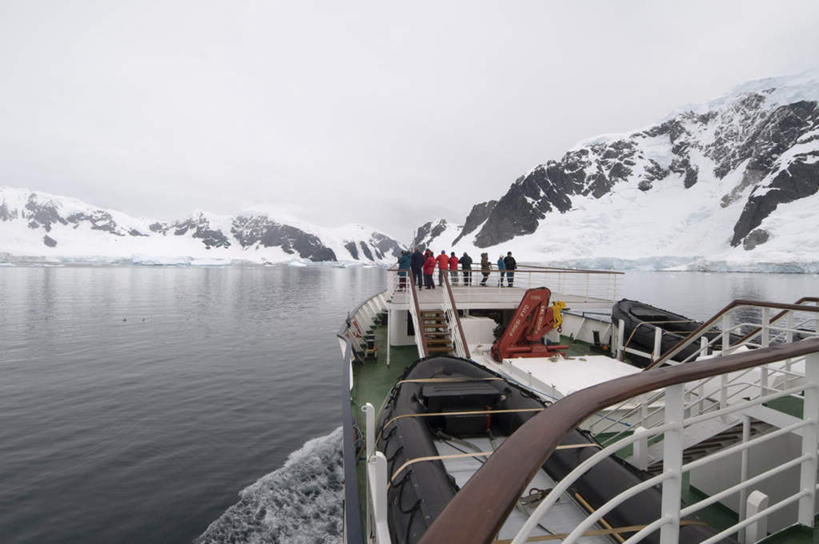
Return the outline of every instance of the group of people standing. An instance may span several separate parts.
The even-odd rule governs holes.
[[[464,286],[472,286],[472,267],[473,261],[466,251],[459,259],[453,251],[448,255],[444,249],[436,257],[431,250],[427,249],[422,253],[420,249],[416,247],[412,253],[404,250],[398,260],[399,272],[399,289],[403,290],[406,286],[406,270],[411,270],[418,288],[435,289],[435,284],[433,278],[434,270],[438,267],[438,285],[444,284],[444,275],[448,273],[453,285],[459,285],[458,271],[460,267]],[[500,256],[497,261],[497,267],[500,272],[498,286],[503,287],[504,277],[509,287],[513,287],[514,273],[517,265],[512,253],[508,252],[506,257]],[[482,253],[480,261],[482,278],[479,285],[486,287],[489,276],[492,270],[492,264],[489,260],[488,253]]]

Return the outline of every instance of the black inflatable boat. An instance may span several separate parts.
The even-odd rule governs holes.
[[[703,324],[687,317],[634,300],[622,299],[613,306],[611,315],[612,323],[616,327],[621,318],[624,322],[624,339],[627,347],[631,347],[647,353],[652,353],[654,344],[655,328],[659,327],[664,330],[661,345],[661,353],[667,352]],[[700,348],[699,343],[695,342],[679,352],[672,359],[676,361],[682,361],[694,355]],[[633,354],[626,354],[631,363],[642,368],[651,363],[650,359]],[[720,331],[715,328],[705,334],[710,340],[719,335]],[[735,342],[741,338],[733,333],[730,341]]]
[[[545,404],[533,395],[470,361],[452,357],[434,357],[419,360],[411,366],[390,393],[380,414],[377,426],[377,449],[384,453],[388,462],[388,519],[392,543],[416,543],[459,490],[454,478],[446,470],[435,443],[436,438],[444,436],[463,441],[483,436],[503,437],[511,435],[527,420],[545,408]],[[577,481],[571,491],[583,497],[590,507],[596,509],[613,497],[643,480],[648,476],[616,458],[608,458],[598,464]],[[656,488],[650,488],[620,505],[605,516],[611,526],[620,527],[648,524],[659,516],[662,492]],[[597,451],[594,447],[575,447],[554,452],[542,467],[556,482]],[[708,527],[691,523],[680,528],[680,543],[698,543],[716,533]],[[564,439],[563,444],[594,444],[593,440],[583,432],[574,431]],[[642,541],[659,543],[659,531]],[[462,414],[469,411],[483,412],[479,414]]]

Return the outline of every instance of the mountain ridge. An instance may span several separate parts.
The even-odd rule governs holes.
[[[695,269],[714,262],[717,268],[750,269],[755,261],[781,264],[790,270],[819,270],[817,263],[819,215],[819,70],[796,75],[764,79],[741,84],[728,94],[702,104],[680,108],[657,123],[635,131],[597,136],[579,141],[560,158],[541,163],[516,179],[498,199],[475,204],[457,232],[450,230],[424,242],[448,249],[477,252],[496,248],[516,250],[523,259],[540,262],[641,261],[648,259],[686,263]]]
[[[316,226],[301,222],[296,226],[282,222],[262,211],[246,211],[233,215],[220,215],[200,210],[192,212],[182,219],[168,221],[133,217],[118,211],[101,208],[74,198],[7,186],[0,186],[0,260],[10,261],[41,258],[83,262],[94,261],[164,263],[239,261],[266,263],[299,260],[314,262],[355,262],[392,263],[400,253],[402,245],[388,235],[363,225],[348,225],[334,229]]]

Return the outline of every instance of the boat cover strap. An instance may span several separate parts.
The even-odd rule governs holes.
[[[646,527],[646,525],[631,525],[633,526],[615,527],[604,529],[596,529],[585,532],[580,536],[594,536],[617,535],[621,533],[635,533]],[[556,540],[565,540],[569,535],[567,532],[562,534],[555,534],[535,536],[530,537],[525,541],[530,542],[542,542]],[[694,520],[680,520],[679,525],[682,526],[690,525],[699,526],[707,526],[706,522]],[[492,541],[492,544],[510,544],[514,539],[499,539]]]
[[[506,409],[484,410],[457,411],[447,412],[418,413],[402,414],[389,419],[382,427],[382,434],[384,429],[397,420],[405,418],[420,417],[447,416],[478,415],[506,413],[535,412],[543,411],[546,408],[525,408],[521,409]]]
[[[445,377],[433,378],[409,379],[397,381],[396,386],[404,383],[457,383],[481,381],[500,381],[504,379],[499,377],[481,378],[467,378]]]
[[[465,453],[430,456],[424,456],[408,460],[397,469],[390,478],[390,482],[394,481],[400,473],[408,467],[416,463],[421,462],[437,460],[452,459],[472,457],[484,457],[492,455],[493,451],[485,451],[481,452],[471,452]],[[569,444],[557,446],[556,450],[565,449],[574,449],[588,447],[601,447],[595,443],[579,443],[577,444]]]

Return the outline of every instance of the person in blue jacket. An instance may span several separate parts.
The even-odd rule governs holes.
[[[398,266],[399,270],[398,274],[399,278],[399,282],[398,291],[406,291],[406,279],[407,271],[410,270],[412,262],[412,257],[408,250],[403,250],[398,260]]]
[[[497,263],[498,269],[500,273],[500,277],[498,283],[498,287],[503,287],[503,285],[505,274],[505,266],[504,257],[501,255],[498,259]]]

